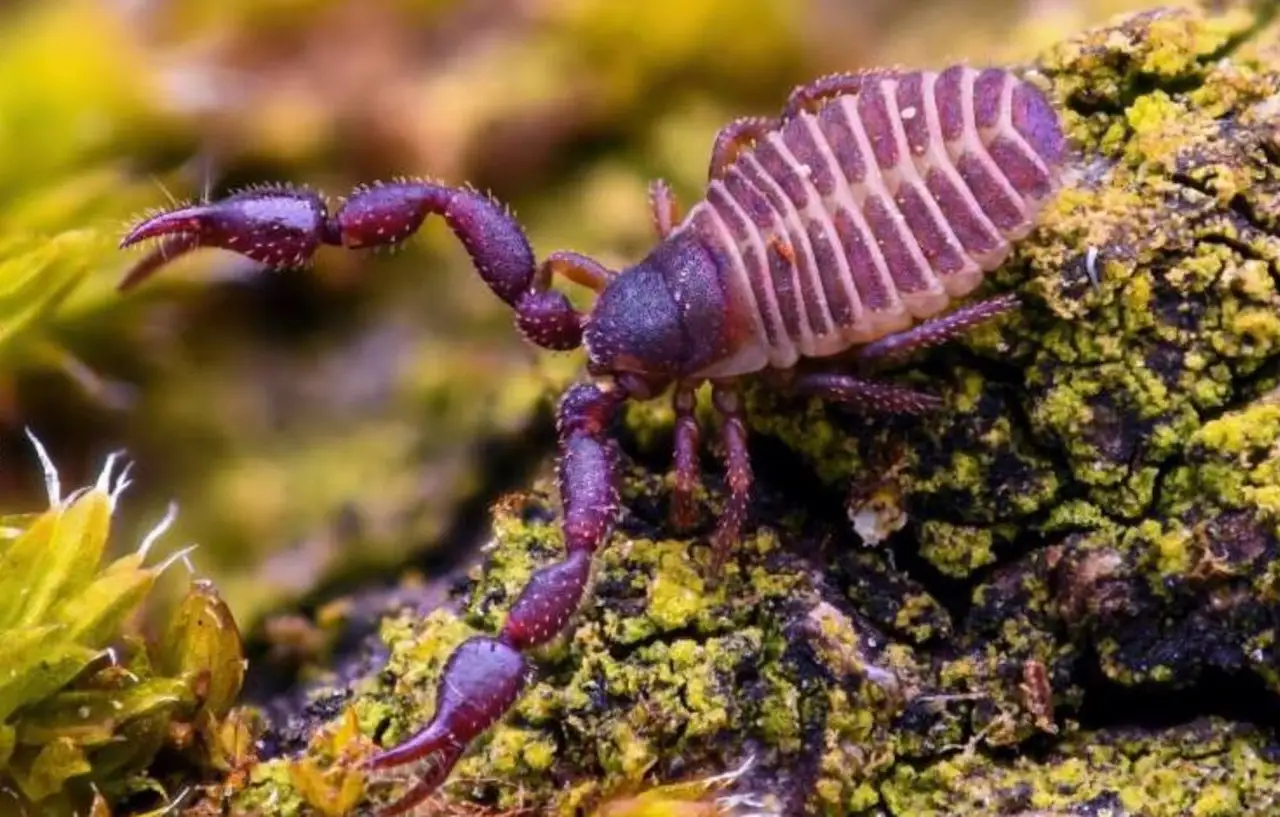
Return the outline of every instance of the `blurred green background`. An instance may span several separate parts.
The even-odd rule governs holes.
[[[274,179],[313,185],[336,197],[363,181],[420,174],[487,187],[516,208],[538,252],[575,248],[618,267],[638,258],[653,243],[644,190],[653,176],[667,177],[686,202],[697,198],[715,130],[736,116],[776,111],[793,85],[819,74],[877,64],[1019,61],[1062,33],[1147,4],[1111,0],[99,0],[40,0],[5,4],[0,19],[0,470],[5,511],[43,508],[43,489],[24,426],[41,436],[71,485],[88,481],[108,451],[124,448],[135,461],[136,483],[118,518],[117,547],[131,548],[174,499],[182,511],[163,549],[196,542],[195,568],[216,582],[247,632],[290,606],[364,581],[393,581],[408,567],[430,576],[460,562],[480,537],[488,501],[519,484],[550,449],[550,400],[575,375],[578,357],[537,353],[520,342],[507,309],[487,291],[447,232],[432,222],[400,252],[369,255],[323,250],[312,270],[263,274],[239,257],[216,251],[194,254],[123,298],[113,288],[136,254],[114,247],[128,223],[152,209]]]

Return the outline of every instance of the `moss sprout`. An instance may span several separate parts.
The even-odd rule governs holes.
[[[109,528],[116,506],[129,483],[127,469],[118,469],[118,456],[110,456],[96,483],[63,497],[57,471],[33,437],[45,467],[50,507],[42,512],[8,519],[0,547],[0,664],[6,668],[0,683],[0,794],[50,815],[77,814],[93,797],[106,805],[150,790],[164,799],[165,785],[146,774],[153,760],[163,749],[189,755],[199,767],[224,767],[234,738],[221,730],[229,720],[247,727],[240,715],[229,719],[243,679],[244,659],[238,629],[210,584],[193,582],[159,643],[149,644],[127,625],[167,568],[187,558],[187,549],[157,561],[150,552],[172,520],[172,511],[135,550],[111,561],[106,557]]]

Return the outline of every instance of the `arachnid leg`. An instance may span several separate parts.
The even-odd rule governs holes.
[[[123,238],[122,248],[156,237],[178,242],[169,246],[184,253],[199,247],[214,247],[233,251],[270,267],[296,267],[308,263],[320,245],[334,245],[352,249],[395,245],[415,233],[429,214],[441,215],[466,249],[482,279],[517,313],[519,329],[534,343],[553,350],[570,350],[581,344],[582,318],[562,293],[549,289],[552,270],[571,272],[589,281],[602,278],[600,265],[584,266],[580,255],[561,254],[539,269],[524,230],[498,202],[476,191],[418,180],[377,185],[358,190],[331,216],[321,195],[309,190],[274,187],[246,191],[219,201],[177,209],[144,220]],[[145,258],[120,282],[121,290],[135,286],[163,266],[154,258]]]
[[[512,606],[498,637],[476,636],[462,643],[449,658],[438,684],[435,715],[429,724],[407,741],[369,760],[370,767],[381,770],[429,758],[434,762],[429,778],[414,786],[385,813],[398,815],[423,801],[444,779],[470,743],[494,724],[516,703],[532,673],[522,653],[553,640],[579,606],[590,576],[592,557],[611,532],[618,508],[614,443],[608,437],[609,427],[627,393],[622,387],[609,390],[585,382],[569,389],[560,403],[558,422],[561,456],[558,464],[566,557],[535,572]]]
[[[674,192],[666,181],[662,179],[656,179],[650,183],[648,198],[656,234],[660,240],[667,238],[681,219],[681,209]]]
[[[550,287],[554,276],[559,275],[574,283],[588,288],[597,293],[601,292],[615,276],[614,272],[588,256],[573,251],[556,251],[549,254],[540,265],[534,286],[544,290]]]
[[[937,396],[858,375],[830,373],[803,373],[778,372],[773,374],[774,380],[797,393],[811,395],[881,414],[922,414],[940,409],[944,402]],[[945,343],[963,335],[980,325],[1014,309],[1020,304],[1015,294],[1005,294],[961,307],[946,315],[925,321],[909,329],[883,337],[858,349],[854,359],[860,367],[867,369],[899,363],[915,352]]]
[[[809,83],[796,87],[790,94],[784,110],[783,119],[789,121],[804,111],[813,112],[825,101],[838,96],[858,94],[864,83],[870,78],[895,73],[883,70],[833,74],[821,77]]]
[[[699,483],[699,449],[700,431],[694,414],[696,406],[696,392],[694,387],[680,383],[673,392],[675,452],[674,460],[675,482],[672,495],[671,514],[672,525],[678,531],[688,530],[695,522],[695,510],[693,498]]]
[[[831,373],[805,373],[797,375],[786,384],[795,393],[817,396],[825,400],[853,406],[878,414],[922,414],[937,410],[943,406],[943,401],[937,396],[892,384],[850,375]]]
[[[888,335],[859,348],[855,358],[859,364],[880,366],[900,363],[915,352],[943,344],[966,334],[982,324],[1015,309],[1019,304],[1018,296],[1010,293],[979,301],[962,307],[942,316],[925,321],[903,331]]]
[[[712,568],[713,575],[719,572],[731,550],[740,540],[742,526],[745,521],[753,478],[752,466],[747,446],[747,435],[740,394],[734,386],[724,383],[715,383],[713,393],[713,403],[722,418],[721,439],[725,449],[726,479],[729,491],[722,516],[714,534]]]
[[[713,145],[708,177],[711,181],[720,178],[732,163],[737,159],[741,152],[765,134],[777,127],[778,121],[762,117],[743,117],[735,120],[719,131]]]

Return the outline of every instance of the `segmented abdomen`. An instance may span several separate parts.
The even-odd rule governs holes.
[[[813,113],[799,113],[739,156],[684,222],[719,256],[732,310],[750,314],[759,348],[745,350],[705,374],[737,375],[769,365],[786,369],[801,356],[826,356],[879,337],[941,312],[953,300],[969,293],[1007,257],[1012,242],[1027,234],[1039,209],[1054,192],[1065,143],[1057,116],[1041,92],[1002,69],[980,71],[958,66],[941,72],[867,74],[855,94],[834,97]]]

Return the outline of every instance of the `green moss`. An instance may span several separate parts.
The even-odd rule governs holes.
[[[1163,576],[1179,576],[1188,572],[1192,565],[1189,532],[1180,526],[1165,531],[1160,524],[1153,520],[1147,520],[1134,529],[1135,539],[1143,542],[1151,549],[1155,569]]]
[[[92,422],[93,409],[127,407],[131,392],[107,373],[99,352],[108,345],[123,359],[136,353],[128,329],[138,316],[136,305],[118,298],[113,283],[128,262],[117,251],[119,225],[152,201],[154,187],[123,168],[121,156],[181,129],[164,112],[147,80],[153,67],[150,57],[131,34],[127,21],[112,10],[84,0],[55,0],[35,6],[7,8],[0,19],[0,76],[25,78],[0,88],[0,223],[0,375],[15,394],[26,391],[15,383],[51,375],[77,388],[57,398],[60,403],[75,403],[84,413],[71,419],[81,426]],[[29,416],[26,395],[13,406],[14,416]]]
[[[764,738],[770,743],[793,753],[798,748],[800,732],[799,692],[790,681],[775,674],[765,679],[769,693],[769,704],[762,709],[759,719],[759,727]]]
[[[669,631],[694,625],[698,618],[717,602],[716,594],[706,592],[705,584],[695,565],[689,562],[687,546],[679,541],[663,543],[661,547],[662,555],[658,557],[658,573],[648,590],[648,617],[659,631]]]
[[[0,787],[22,813],[32,810],[54,817],[81,813],[97,800],[105,808],[143,792],[163,793],[166,784],[148,768],[176,732],[188,733],[186,771],[226,770],[228,752],[221,733],[224,721],[246,730],[250,720],[231,710],[244,678],[244,655],[238,628],[211,583],[193,581],[164,629],[150,642],[130,623],[168,567],[188,553],[156,563],[147,552],[173,519],[162,522],[141,547],[111,560],[107,544],[117,503],[128,484],[111,457],[95,483],[62,497],[56,468],[33,438],[46,472],[50,507],[40,513],[5,516],[0,542],[0,688]]]
[[[1126,122],[1131,132],[1125,146],[1126,159],[1135,164],[1150,163],[1167,171],[1176,169],[1175,158],[1189,141],[1205,139],[1212,124],[1189,114],[1189,103],[1176,101],[1164,92],[1158,90],[1137,98],[1126,112]]]
[[[1241,813],[1242,807],[1240,792],[1226,785],[1207,785],[1206,790],[1202,792],[1191,807],[1191,813],[1196,817],[1224,817],[1228,815]]]
[[[296,817],[308,813],[308,805],[295,789],[289,774],[288,765],[283,763],[263,763],[255,766],[251,773],[249,784],[238,795],[239,806],[247,813],[262,813],[269,809],[271,814],[277,814],[281,817]]]

